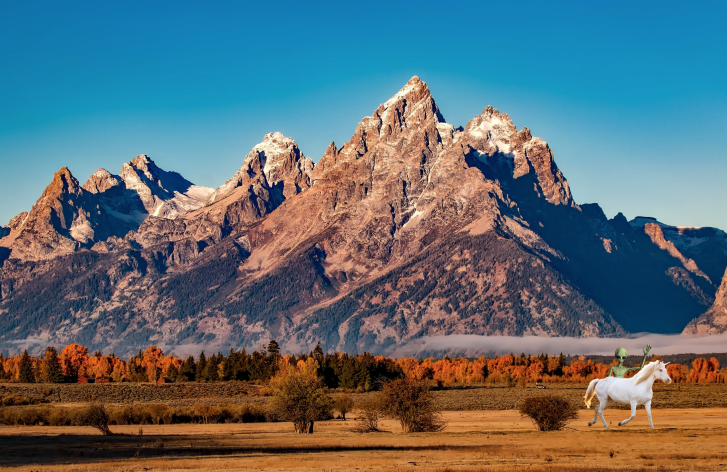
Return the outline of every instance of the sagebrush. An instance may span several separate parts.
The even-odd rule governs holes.
[[[578,415],[578,409],[575,405],[564,398],[556,395],[544,395],[540,396],[526,398],[521,405],[519,410],[522,417],[530,417],[536,427],[540,431],[553,431],[562,430],[571,421],[577,419]]]
[[[395,380],[385,384],[381,393],[381,403],[387,415],[399,420],[404,432],[434,432],[443,430],[445,426],[441,413],[436,407],[428,385],[423,382],[419,382],[404,378]]]

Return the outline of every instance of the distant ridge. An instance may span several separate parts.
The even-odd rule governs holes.
[[[274,337],[287,351],[308,351],[320,341],[327,350],[390,353],[402,344],[421,337],[456,334],[600,337],[645,331],[677,334],[703,313],[721,313],[719,289],[727,264],[727,237],[716,228],[681,228],[662,224],[652,217],[638,217],[630,222],[620,213],[609,220],[597,204],[578,205],[549,145],[525,127],[518,130],[508,115],[488,106],[462,128],[447,124],[425,82],[415,76],[358,124],[350,140],[339,146],[332,142],[316,165],[299,149],[294,138],[271,132],[242,159],[240,170],[217,189],[200,188],[177,173],[162,170],[144,153],[124,164],[118,176],[101,168],[81,186],[66,167],[57,172],[35,206],[0,229],[0,349],[27,346],[37,351],[49,344],[79,342],[91,348],[125,354],[147,345],[230,346],[254,348]],[[720,315],[701,317],[698,332],[723,332]]]

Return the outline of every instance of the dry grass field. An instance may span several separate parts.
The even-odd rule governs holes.
[[[450,388],[433,392],[438,407],[444,410],[498,410],[517,409],[525,398],[538,395],[553,394],[564,397],[579,407],[584,409],[583,397],[587,388],[588,383],[548,383],[546,389],[535,389],[532,383],[526,388],[513,387],[509,388],[502,385],[487,386],[465,386],[461,388]],[[727,384],[665,384],[658,382],[653,385],[654,396],[652,404],[653,408],[700,408],[727,407]],[[631,406],[618,404],[609,408],[629,409]]]
[[[426,434],[403,434],[397,422],[388,420],[382,423],[386,432],[367,434],[351,433],[352,421],[318,422],[314,435],[296,435],[289,423],[143,426],[143,435],[139,435],[139,426],[112,426],[115,436],[105,437],[90,427],[0,427],[0,469],[11,471],[191,471],[200,472],[221,470],[322,471],[412,470],[437,471],[546,471],[651,470],[669,471],[698,470],[727,470],[727,408],[654,409],[655,431],[650,431],[644,409],[640,408],[635,419],[625,427],[615,425],[629,414],[622,410],[606,410],[606,419],[614,428],[607,431],[601,426],[586,427],[594,410],[581,411],[579,419],[570,425],[572,429],[550,433],[537,432],[529,421],[513,410],[449,411],[444,414],[447,424],[445,432]]]
[[[178,406],[205,404],[209,405],[267,403],[270,397],[261,396],[261,386],[237,382],[203,383],[190,382],[164,385],[127,383],[113,384],[60,384],[50,387],[46,384],[0,384],[0,399],[9,395],[22,396],[54,404],[79,405],[95,399],[106,404],[119,405],[155,403]],[[526,388],[515,387],[509,388],[501,384],[455,386],[433,391],[437,406],[444,410],[488,410],[517,409],[525,397],[542,394],[557,394],[567,398],[579,406],[583,406],[583,399],[588,383],[547,383],[547,389],[536,389],[532,383]],[[664,384],[659,382],[654,385],[654,408],[686,408],[727,407],[727,384]],[[372,393],[348,393],[356,401],[360,401]],[[48,389],[53,391],[48,397],[42,392]],[[334,391],[334,396],[342,393]]]

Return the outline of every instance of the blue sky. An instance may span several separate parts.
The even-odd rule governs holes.
[[[254,2],[22,2],[0,1],[0,224],[33,205],[58,168],[66,165],[81,182],[101,166],[117,174],[122,163],[141,153],[149,154],[162,168],[177,171],[197,184],[216,187],[234,174],[246,153],[268,132],[279,131],[296,139],[303,152],[318,161],[331,139],[340,145],[349,139],[357,123],[398,90],[414,74],[427,82],[447,122],[462,126],[488,104],[508,113],[518,128],[526,126],[549,143],[578,203],[599,202],[609,217],[620,211],[630,218],[647,214],[669,224],[727,227],[727,151],[724,143],[727,126],[727,40],[725,3],[617,2],[530,3],[444,2]]]

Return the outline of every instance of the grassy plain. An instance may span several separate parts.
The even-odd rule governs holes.
[[[601,424],[589,428],[586,424],[593,416],[593,410],[583,410],[569,430],[549,433],[536,432],[529,419],[521,419],[514,410],[449,411],[444,414],[447,424],[445,432],[428,434],[403,434],[396,421],[384,420],[382,433],[362,434],[350,432],[354,422],[336,420],[316,423],[314,435],[297,435],[289,423],[143,426],[143,435],[139,436],[139,426],[111,426],[116,436],[104,437],[90,427],[0,427],[0,469],[11,471],[188,471],[203,472],[221,470],[317,471],[418,470],[437,472],[505,470],[553,471],[618,470],[727,470],[727,408],[654,409],[655,430],[649,430],[645,411],[640,408],[635,419],[622,428],[615,424],[629,415],[623,410],[606,410],[605,416],[613,429],[605,431]]]

